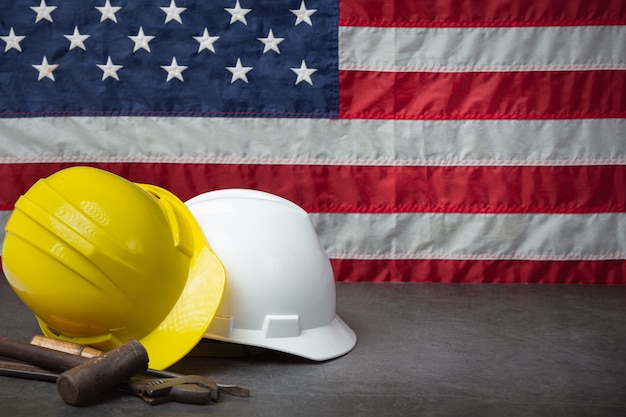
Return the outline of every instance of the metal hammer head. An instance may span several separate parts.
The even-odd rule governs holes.
[[[137,340],[132,340],[108,352],[101,356],[93,358],[60,374],[56,382],[58,393],[66,403],[74,406],[83,404],[93,399],[98,395],[107,390],[126,381],[131,377],[145,371],[148,367],[149,358],[146,350]]]

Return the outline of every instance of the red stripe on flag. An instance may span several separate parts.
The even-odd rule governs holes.
[[[341,0],[339,4],[340,16],[340,25],[347,26],[424,27],[465,27],[558,26],[589,25],[622,25],[626,23],[626,2],[619,0],[590,1],[586,0],[553,0],[549,1],[537,0],[499,0],[477,1],[441,0],[436,1],[396,0],[391,2],[386,0]]]
[[[621,285],[626,284],[626,263],[623,259],[592,261],[541,261],[519,260],[439,260],[435,259],[415,260],[373,260],[331,259],[335,277],[342,281],[357,282],[427,282],[450,283],[526,283],[549,284],[580,284]]]
[[[476,72],[447,73],[439,72],[407,72],[339,71],[340,96],[340,118],[390,119],[537,119],[596,118],[626,117],[626,71],[595,70],[591,71]]]
[[[95,166],[118,174],[132,181],[159,185],[173,192],[184,200],[207,191],[224,188],[253,188],[273,193],[291,200],[309,212],[360,213],[425,212],[498,213],[563,213],[626,212],[626,165],[546,166],[381,166],[209,164],[123,163],[91,163],[86,165]],[[0,177],[20,179],[10,186],[0,188],[0,209],[11,210],[20,193],[24,192],[38,179],[75,164],[63,163],[39,163],[35,164],[0,164]]]

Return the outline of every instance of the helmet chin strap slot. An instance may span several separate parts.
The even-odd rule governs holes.
[[[300,336],[301,332],[299,319],[299,315],[265,315],[261,331],[264,338],[275,338],[296,337]],[[214,317],[209,330],[211,334],[226,338],[231,338],[235,329],[235,318],[231,316],[218,315]]]
[[[299,316],[297,315],[266,315],[263,323],[262,330],[263,335],[267,338],[297,337],[300,335]]]
[[[234,330],[234,317],[232,316],[216,315],[213,320],[210,326],[210,331],[214,334],[227,338],[231,337]]]

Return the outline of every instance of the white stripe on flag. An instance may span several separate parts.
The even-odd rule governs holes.
[[[555,214],[496,214],[412,213],[380,214],[337,214],[311,213],[310,216],[320,236],[322,244],[332,259],[480,259],[555,260],[601,260],[626,258],[626,213],[600,213],[577,215]]]
[[[604,165],[626,163],[626,141],[622,139],[626,128],[626,119],[520,120],[450,120],[438,121],[218,118],[99,117],[66,117],[62,118],[32,118],[0,119],[0,163],[65,162],[151,162],[206,163],[364,165],[425,165],[436,166],[459,165]]]
[[[387,28],[342,26],[339,31],[339,68],[343,70],[456,72],[481,71],[585,70],[598,69],[626,69],[626,49],[623,45],[626,38],[626,26],[580,26],[481,28]]]

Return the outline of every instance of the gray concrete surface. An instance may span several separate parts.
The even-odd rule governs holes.
[[[356,348],[345,356],[320,364],[273,352],[253,351],[248,356],[220,357],[188,356],[172,367],[172,371],[209,375],[219,382],[242,384],[251,390],[251,398],[240,398],[223,395],[218,403],[202,406],[170,403],[151,407],[137,398],[113,392],[84,408],[64,405],[52,383],[0,377],[0,416],[189,416],[204,415],[225,416],[534,416],[626,416],[626,287],[534,285],[389,284],[339,283],[337,287],[338,314],[355,330],[359,338]],[[0,335],[26,341],[39,332],[32,316],[1,278],[0,283]]]

